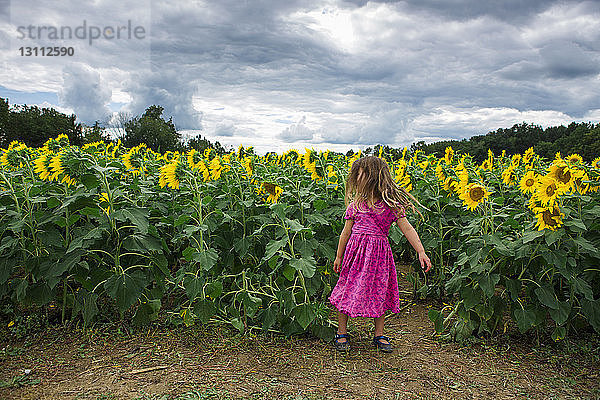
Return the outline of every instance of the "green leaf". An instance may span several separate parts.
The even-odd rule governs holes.
[[[200,320],[203,324],[207,324],[211,318],[216,314],[217,310],[216,306],[214,302],[207,299],[199,299],[195,304],[193,309],[194,313]]]
[[[177,227],[181,225],[185,224],[190,220],[190,216],[186,214],[182,214],[184,215],[180,215],[174,222],[174,226]]]
[[[500,278],[500,274],[490,274],[486,273],[479,277],[478,281],[479,285],[487,297],[490,298],[492,297],[495,291],[495,285],[499,282]]]
[[[584,250],[585,250],[590,253],[595,255],[598,251],[588,240],[582,237],[576,237],[572,240],[577,244]]]
[[[133,320],[134,325],[143,325],[147,324],[152,321],[156,320],[158,317],[158,313],[160,309],[161,305],[161,299],[154,299],[143,302],[139,305]]]
[[[296,271],[297,270],[290,265],[288,264],[283,268],[282,272],[285,277],[288,281],[293,281],[295,277]]]
[[[89,326],[93,319],[98,313],[99,311],[97,307],[97,303],[98,295],[94,293],[89,292],[82,297],[83,305],[82,310],[82,314],[84,321],[85,326]]]
[[[285,220],[288,226],[292,232],[299,232],[305,229],[309,229],[302,225],[296,220],[287,219],[287,217]]]
[[[287,244],[287,237],[282,238],[284,239],[276,240],[272,240],[266,245],[266,249],[265,254],[263,258],[263,261],[267,261],[278,251],[286,244]]]
[[[567,320],[569,316],[571,309],[571,304],[567,301],[562,302],[561,300],[557,302],[558,306],[557,309],[550,309],[549,311],[550,315],[557,325],[563,325]]]
[[[519,296],[521,288],[522,285],[520,280],[516,279],[510,279],[506,278],[506,286],[509,291],[511,298],[512,302],[516,301]]]
[[[530,231],[525,234],[524,234],[522,238],[524,244],[528,243],[544,235],[544,231]]]
[[[193,302],[201,291],[205,283],[204,278],[195,276],[187,273],[183,281],[183,285],[185,289],[187,295],[190,302]]]
[[[215,249],[210,248],[210,249],[199,252],[194,255],[194,260],[200,264],[202,268],[206,271],[210,270],[216,263],[218,259],[218,254]]]
[[[578,277],[577,277],[572,281],[573,289],[574,291],[583,295],[586,299],[591,300],[593,300],[593,292],[591,286],[584,280]]]
[[[296,306],[293,311],[295,318],[305,331],[308,326],[315,318],[316,314],[311,304],[306,303]]]
[[[326,342],[330,342],[335,336],[335,329],[332,327],[323,325],[316,322],[310,325],[311,329],[311,333],[322,340]]]
[[[582,306],[581,311],[586,317],[590,324],[595,330],[598,333],[600,333],[600,299],[592,301],[584,299],[582,302]]]
[[[437,310],[432,309],[434,308],[430,308],[428,312],[428,319],[434,323],[436,333],[442,333],[443,329],[443,321],[442,314]]]
[[[313,203],[314,206],[317,211],[321,211],[329,206],[329,204],[327,201],[320,199],[316,199]]]
[[[244,327],[243,322],[239,319],[241,318],[234,318],[230,320],[233,326],[241,333],[243,333],[244,329]]]
[[[547,286],[543,286],[535,289],[535,293],[538,298],[543,305],[552,309],[557,310],[559,307],[559,303],[556,297],[552,288]]]
[[[159,239],[153,236],[145,234],[139,234],[135,233],[128,236],[123,242],[123,247],[128,250],[133,251],[137,251],[141,253],[148,253],[152,251],[162,251],[162,244]]]
[[[88,190],[94,189],[95,188],[99,186],[100,182],[96,175],[92,174],[86,174],[81,176],[81,181]]]
[[[253,296],[245,291],[244,295],[242,300],[244,307],[245,312],[247,316],[252,318],[257,313],[258,309],[262,304],[262,299],[258,297]]]
[[[239,253],[241,257],[245,257],[248,251],[250,244],[250,238],[248,237],[244,237],[237,240],[234,243],[234,247],[237,253]]]
[[[135,303],[148,283],[145,274],[141,271],[137,270],[130,273],[114,274],[105,282],[104,287],[107,293],[114,299],[115,299],[120,313],[123,314],[129,307]]]
[[[272,306],[267,308],[263,310],[262,315],[262,331],[265,332],[275,324],[276,320],[277,312],[273,309],[277,306],[273,305]]]
[[[315,275],[316,267],[316,263],[313,257],[307,257],[309,258],[293,259],[290,261],[290,265],[297,270],[302,272],[305,278],[310,278]]]
[[[463,305],[467,311],[480,302],[482,291],[471,287],[467,286],[460,289],[461,297],[464,300]]]
[[[148,218],[148,210],[145,208],[128,208],[122,210],[124,216],[135,225],[142,234],[147,234],[148,232],[149,221]]]
[[[526,309],[521,309],[517,303],[517,308],[515,308],[513,312],[514,318],[520,332],[523,333],[533,326],[536,320],[536,315],[534,311]]]
[[[215,281],[206,285],[205,291],[206,295],[210,296],[211,298],[216,299],[220,297],[223,291],[223,283],[220,281]]]

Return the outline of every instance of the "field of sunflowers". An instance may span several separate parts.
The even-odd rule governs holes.
[[[96,142],[79,147],[71,145],[63,134],[37,149],[15,141],[0,153],[0,303],[32,309],[48,307],[58,309],[63,320],[80,318],[87,327],[93,322],[131,319],[136,324],[145,324],[163,316],[173,324],[224,323],[242,331],[270,331],[291,335],[307,331],[326,340],[332,338],[336,330],[327,298],[338,277],[331,269],[343,223],[345,178],[353,161],[362,153],[349,157],[334,152],[297,151],[259,156],[249,147],[218,156],[214,151],[158,154],[143,145],[126,149],[119,143]],[[587,164],[576,154],[544,161],[530,149],[522,155],[492,154],[481,164],[448,148],[442,158],[418,152],[393,159],[380,151],[378,155],[387,161],[396,180],[420,201],[422,215],[409,215],[435,267],[425,275],[417,268],[407,276],[417,298],[440,297],[445,307],[428,311],[436,331],[459,341],[474,335],[505,333],[511,318],[521,332],[550,326],[555,341],[590,325],[600,333],[600,157]],[[395,224],[390,231],[390,242],[398,262],[416,262],[412,249]]]

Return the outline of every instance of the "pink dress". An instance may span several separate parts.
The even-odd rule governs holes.
[[[341,266],[339,278],[329,298],[330,303],[343,313],[353,317],[381,317],[387,309],[395,313],[400,312],[399,292],[397,278],[397,273],[388,237],[389,228],[394,221],[405,215],[403,208],[399,213],[390,208],[381,200],[375,204],[375,209],[368,209],[366,204],[361,206],[361,211],[356,209],[354,203],[350,203],[343,218],[354,220],[352,232],[347,242]]]

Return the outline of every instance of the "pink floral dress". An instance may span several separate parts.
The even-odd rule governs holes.
[[[393,256],[388,238],[389,229],[392,223],[399,218],[405,216],[404,209],[397,212],[380,200],[373,209],[368,209],[368,205],[361,205],[361,211],[356,209],[354,203],[350,203],[343,218],[354,220],[351,234],[347,242],[341,266],[339,278],[329,298],[330,303],[343,313],[353,317],[381,317],[387,309],[395,313],[400,312],[399,305],[399,294],[396,269]]]

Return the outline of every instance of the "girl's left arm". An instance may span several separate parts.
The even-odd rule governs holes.
[[[417,251],[422,268],[425,268],[425,264],[428,266],[425,272],[428,272],[431,267],[431,263],[428,256],[426,255],[425,250],[419,237],[415,229],[409,222],[406,217],[402,217],[397,219],[397,223],[400,229],[414,249]]]

